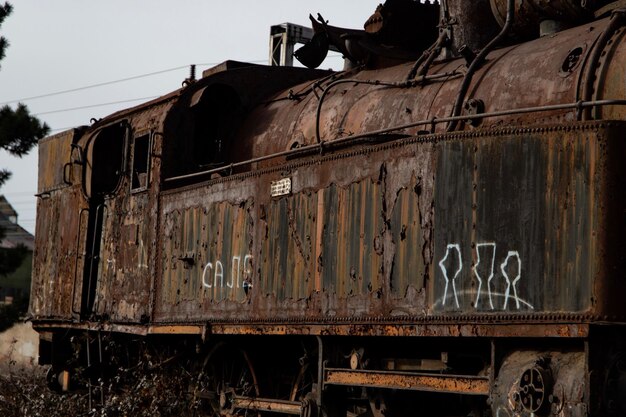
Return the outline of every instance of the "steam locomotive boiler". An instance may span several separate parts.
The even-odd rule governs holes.
[[[107,365],[102,339],[148,344],[191,359],[188,394],[206,415],[282,414],[308,416],[493,416],[620,416],[626,414],[626,332],[625,225],[626,13],[624,2],[561,0],[449,0],[436,3],[407,0],[387,0],[358,31],[330,26],[323,18],[313,19],[314,38],[294,54],[309,68],[273,67],[226,61],[168,95],[77,128],[41,140],[34,272],[30,309],[33,325],[41,334],[41,361],[51,364],[51,384],[69,390],[81,369]],[[315,70],[331,47],[346,56],[344,72]]]

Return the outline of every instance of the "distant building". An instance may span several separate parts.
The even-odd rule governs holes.
[[[4,232],[4,236],[0,243],[0,248],[14,248],[21,244],[29,250],[29,254],[27,255],[19,268],[11,274],[5,277],[0,277],[0,304],[10,304],[16,299],[30,296],[30,289],[32,266],[32,254],[34,246],[34,236],[27,231],[18,224],[18,214],[4,196],[0,194],[0,227]]]

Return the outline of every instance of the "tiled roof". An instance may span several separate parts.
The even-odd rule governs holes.
[[[32,251],[34,247],[34,236],[18,224],[16,223],[17,219],[17,213],[3,195],[0,195],[0,228],[2,228],[4,232],[4,237],[0,242],[0,247],[9,248],[15,247],[20,244],[25,246]]]

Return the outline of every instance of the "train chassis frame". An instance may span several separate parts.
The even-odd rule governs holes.
[[[156,351],[167,352],[166,362],[191,369],[187,396],[213,415],[231,416],[249,413],[304,416],[395,416],[410,408],[420,407],[433,415],[469,415],[482,415],[490,409],[492,415],[580,416],[595,415],[591,404],[596,404],[608,416],[618,415],[626,409],[626,401],[618,395],[625,382],[626,337],[620,335],[620,325],[580,325],[581,332],[570,337],[473,337],[454,336],[440,337],[375,337],[324,335],[269,335],[219,334],[208,328],[206,332],[191,334],[180,333],[184,327],[164,327],[147,334],[117,333],[107,329],[70,328],[63,337],[46,325],[42,332],[41,363],[51,365],[49,384],[56,390],[85,389],[79,384],[78,369],[92,370],[85,380],[104,377],[100,368],[112,359],[102,344],[114,340],[121,344],[131,339]],[[88,382],[90,405],[103,403],[103,393]],[[237,376],[224,379],[215,378],[226,365],[243,370]],[[613,346],[608,353],[604,347]],[[185,365],[178,358],[185,358]]]

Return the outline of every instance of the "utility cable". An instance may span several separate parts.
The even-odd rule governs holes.
[[[39,116],[48,114],[64,112],[92,108],[105,106],[110,105],[127,103],[137,101],[148,100],[152,100],[161,96],[150,96],[146,97],[131,99],[117,101],[83,106],[47,111],[34,114],[34,116]]]
[[[186,68],[189,66],[187,65],[181,66],[164,70],[154,72],[125,78],[81,87],[55,92],[34,96],[11,100],[3,102],[0,102],[0,105],[4,105],[23,101],[30,100],[58,95],[99,87],[128,81],[151,76]]]
[[[129,81],[161,74],[187,68],[191,65],[184,65],[171,68],[124,78],[90,85],[54,92],[44,94],[40,95],[27,97],[0,102],[0,105],[4,105],[24,101],[37,99],[74,92],[108,85]],[[198,66],[214,66],[219,64],[222,62],[214,62],[212,63],[208,63],[194,64]],[[266,59],[261,60],[257,60],[245,61],[251,63],[267,63]],[[328,58],[334,58],[341,57],[341,55],[329,55]]]

